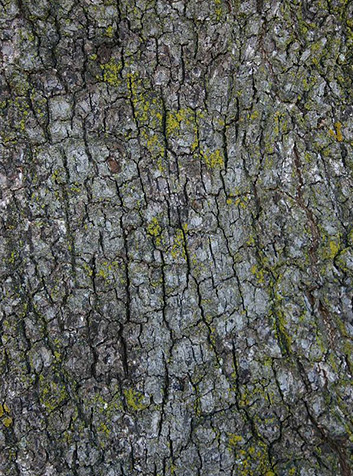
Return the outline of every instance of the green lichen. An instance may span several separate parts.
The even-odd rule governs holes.
[[[192,125],[194,130],[195,115],[194,111],[190,108],[182,108],[175,111],[168,111],[166,115],[166,131],[167,137],[176,136],[176,138],[180,134],[182,127],[188,127]]]
[[[266,445],[262,440],[260,435],[258,434],[254,421],[254,429],[256,433],[256,440],[252,439],[251,444],[246,445],[243,437],[239,435],[230,433],[228,435],[228,440],[229,450],[236,453],[237,457],[236,461],[237,467],[237,474],[240,476],[255,476],[259,475],[268,476],[275,476],[275,473],[273,472],[271,463],[269,459],[268,449]]]
[[[162,112],[163,108],[161,99],[155,95],[147,82],[142,80],[136,72],[128,72],[126,78],[129,98],[133,106],[135,122],[139,129],[142,145],[148,150],[152,157],[156,162],[159,170],[162,174],[164,171],[163,162],[166,154],[165,139],[163,131],[164,127],[164,115]]]
[[[186,235],[188,227],[187,224],[183,224],[182,228],[176,230],[176,233],[174,239],[173,245],[171,250],[171,254],[174,260],[180,257],[184,258],[185,260],[187,256],[186,253]]]
[[[26,130],[26,125],[27,119],[29,115],[30,107],[28,103],[28,99],[23,97],[17,96],[12,103],[12,107],[13,107],[17,117],[17,119],[14,125],[15,130],[19,131],[23,134]],[[20,90],[19,94],[27,94],[29,86],[24,89],[24,91]]]
[[[30,94],[30,98],[31,104],[35,112],[37,118],[42,120],[46,118],[47,116],[47,99],[43,97],[37,92],[33,88]]]
[[[285,315],[281,308],[277,304],[273,313],[272,314],[275,324],[274,331],[275,329],[275,335],[280,346],[282,351],[285,353],[291,353],[292,338],[287,330],[287,323]]]
[[[113,38],[114,34],[114,30],[112,26],[108,26],[105,31],[105,36],[107,36],[109,38]]]
[[[74,182],[71,186],[70,184],[69,191],[73,193],[77,193],[77,194],[81,192],[81,187],[79,183],[78,182]]]
[[[62,383],[57,383],[51,379],[47,379],[42,375],[39,376],[40,388],[40,401],[42,405],[44,405],[48,412],[52,412],[62,405],[69,397],[65,387]]]
[[[251,272],[256,278],[259,284],[263,284],[265,281],[265,273],[264,269],[259,269],[257,265],[253,265],[251,268]]]
[[[202,151],[201,149],[200,154],[201,156],[205,162],[208,168],[213,169],[220,168],[224,168],[224,160],[222,151],[219,149],[216,150],[212,152],[208,151],[210,150]]]
[[[332,239],[329,243],[329,248],[330,252],[329,254],[329,258],[332,259],[336,256],[340,248],[340,244],[333,240]]]
[[[18,256],[18,252],[16,250],[12,250],[10,255],[7,261],[8,261],[9,264],[13,264],[15,263]]]
[[[215,10],[216,20],[219,21],[221,20],[222,16],[222,0],[214,0]]]
[[[342,124],[340,122],[336,122],[335,124],[336,132],[336,137],[338,142],[342,142],[343,141],[343,137],[341,129],[342,128]]]
[[[231,449],[238,446],[239,443],[243,442],[243,437],[239,435],[230,433],[228,435],[228,442],[230,449]]]
[[[99,433],[103,433],[104,436],[109,437],[111,431],[107,425],[103,422],[101,422],[98,427],[98,431]]]
[[[333,260],[340,253],[341,247],[341,237],[339,234],[335,236],[328,236],[325,230],[321,230],[321,242],[319,250],[319,255],[322,259],[327,260]]]
[[[148,404],[144,403],[144,395],[138,392],[131,388],[127,389],[124,389],[124,394],[126,403],[129,410],[138,412],[143,410],[147,408]]]
[[[338,142],[342,142],[343,140],[342,128],[342,124],[340,122],[336,122],[334,126],[335,126],[335,132],[333,129],[329,129],[329,135],[333,138],[337,140]]]
[[[274,132],[275,136],[286,134],[288,130],[288,120],[286,117],[286,113],[281,111],[276,111],[273,118],[274,128]]]
[[[11,417],[8,416],[6,417],[2,420],[2,422],[6,428],[10,427],[12,425],[13,421]]]
[[[292,338],[287,330],[287,325],[285,313],[283,307],[283,297],[280,289],[280,285],[283,277],[276,267],[280,265],[275,266],[271,266],[268,259],[259,248],[258,250],[257,263],[251,267],[251,272],[256,278],[261,285],[266,284],[269,288],[272,302],[272,306],[270,311],[268,317],[273,323],[273,329],[278,342],[281,349],[284,354],[290,354],[291,352]]]
[[[114,278],[114,273],[118,270],[120,265],[117,261],[107,262],[109,261],[105,261],[98,264],[97,269],[97,274],[96,272],[97,277],[101,278],[108,283],[112,282]],[[87,267],[87,265],[84,265],[89,275],[93,276],[92,275]]]
[[[245,209],[249,200],[249,197],[246,195],[240,196],[240,197],[235,195],[229,194],[227,199],[226,202],[228,205],[232,205],[239,206],[244,209]]]
[[[154,238],[156,245],[159,246],[161,245],[161,237],[162,229],[156,217],[153,217],[151,221],[147,227],[147,234]]]
[[[122,83],[122,81],[120,77],[120,73],[122,69],[122,63],[118,62],[117,62],[113,59],[110,60],[110,61],[101,65],[101,67],[103,74],[103,81],[112,86],[119,87]]]
[[[3,425],[7,428],[8,428],[12,425],[13,421],[12,417],[10,415],[10,409],[6,403],[2,404],[4,405],[0,404],[0,418]]]

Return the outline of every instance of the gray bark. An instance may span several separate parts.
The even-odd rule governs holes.
[[[0,347],[0,473],[7,476],[250,475],[349,476],[353,466],[353,346],[352,109],[353,3],[346,0],[179,0],[1,0],[0,175],[0,282],[1,286]]]

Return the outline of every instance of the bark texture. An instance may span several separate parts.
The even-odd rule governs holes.
[[[353,250],[352,206],[353,138],[353,2],[346,0],[1,0],[0,167],[0,283],[1,287],[0,352],[0,474],[6,476],[233,476],[350,476],[353,468],[353,321],[352,298]]]

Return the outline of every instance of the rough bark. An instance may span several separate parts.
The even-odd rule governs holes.
[[[352,109],[353,3],[348,0],[134,0],[1,0],[0,23],[1,41],[0,244],[1,323],[0,371],[0,473],[6,476],[251,475],[349,476],[353,466],[353,346]]]

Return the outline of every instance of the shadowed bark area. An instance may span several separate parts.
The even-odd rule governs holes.
[[[6,476],[351,476],[353,465],[353,318],[352,297],[353,253],[352,191],[353,179],[353,1],[339,0],[0,0],[0,185],[0,474]]]

